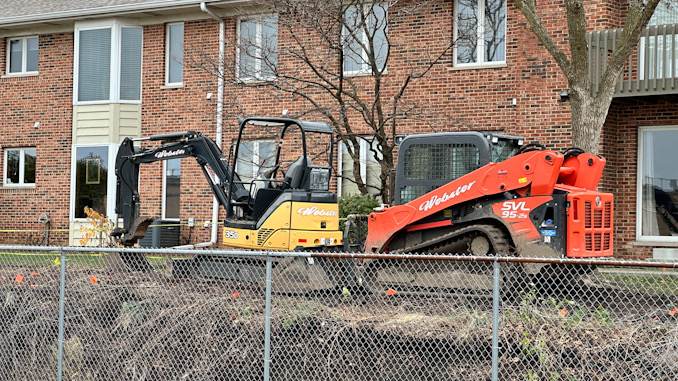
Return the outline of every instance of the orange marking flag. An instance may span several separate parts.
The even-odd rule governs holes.
[[[389,296],[396,295],[397,292],[391,288],[390,288],[386,291],[386,295]]]

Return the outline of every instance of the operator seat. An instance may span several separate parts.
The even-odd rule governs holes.
[[[282,189],[297,189],[301,187],[305,171],[303,163],[303,156],[300,156],[289,166],[284,178],[282,185]],[[311,166],[312,164],[310,157],[306,157],[307,162],[307,166]]]

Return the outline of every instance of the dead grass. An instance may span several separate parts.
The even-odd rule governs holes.
[[[172,278],[162,274],[136,275],[96,268],[71,270],[67,274],[64,356],[64,380],[126,380],[246,380],[262,378],[264,351],[264,293],[256,286],[215,281]],[[350,296],[334,293],[309,296],[275,295],[271,319],[271,379],[298,380],[474,380],[487,378],[490,373],[492,312],[486,307],[451,299],[387,298],[383,296]],[[678,373],[678,329],[671,311],[624,314],[611,310],[535,297],[516,305],[503,307],[500,336],[500,379],[579,380],[657,380]],[[15,267],[0,267],[0,368],[7,379],[54,380],[58,329],[59,276],[57,267]],[[17,274],[24,275],[20,283]]]

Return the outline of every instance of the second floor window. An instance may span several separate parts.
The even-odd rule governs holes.
[[[181,85],[183,81],[184,29],[184,23],[178,23],[176,24],[169,24],[167,28],[166,55],[166,85]]]
[[[141,97],[142,28],[136,27],[122,27],[115,25],[111,27],[92,29],[85,29],[77,31],[76,48],[76,102],[115,102],[126,101],[139,102]],[[117,44],[112,43],[117,40]]]
[[[12,38],[8,39],[8,47],[7,51],[9,56],[7,67],[7,74],[34,74],[38,72],[38,37],[23,37],[21,38]]]
[[[506,24],[506,0],[455,0],[455,37],[454,62],[456,66],[475,66],[479,65],[505,62]]]
[[[349,6],[344,14],[344,23],[343,34],[344,44],[343,48],[344,56],[343,69],[346,74],[352,74],[371,73],[373,62],[380,71],[384,69],[388,52],[387,27],[387,9],[386,4],[370,4],[362,6]]]
[[[239,24],[238,63],[238,79],[243,80],[262,80],[271,79],[276,77],[277,58],[277,47],[278,19],[277,15],[269,15],[240,20]]]

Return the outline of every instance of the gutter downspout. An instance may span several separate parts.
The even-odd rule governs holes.
[[[215,141],[220,149],[222,148],[223,132],[223,109],[224,87],[224,61],[225,49],[224,45],[225,39],[225,21],[208,8],[205,2],[200,2],[200,9],[219,22],[219,44],[218,67],[218,80],[216,116],[216,137]],[[210,241],[195,244],[180,246],[175,248],[199,248],[212,246],[217,242],[217,238],[219,219],[219,204],[215,196],[213,199],[213,209],[212,216],[211,237]]]

